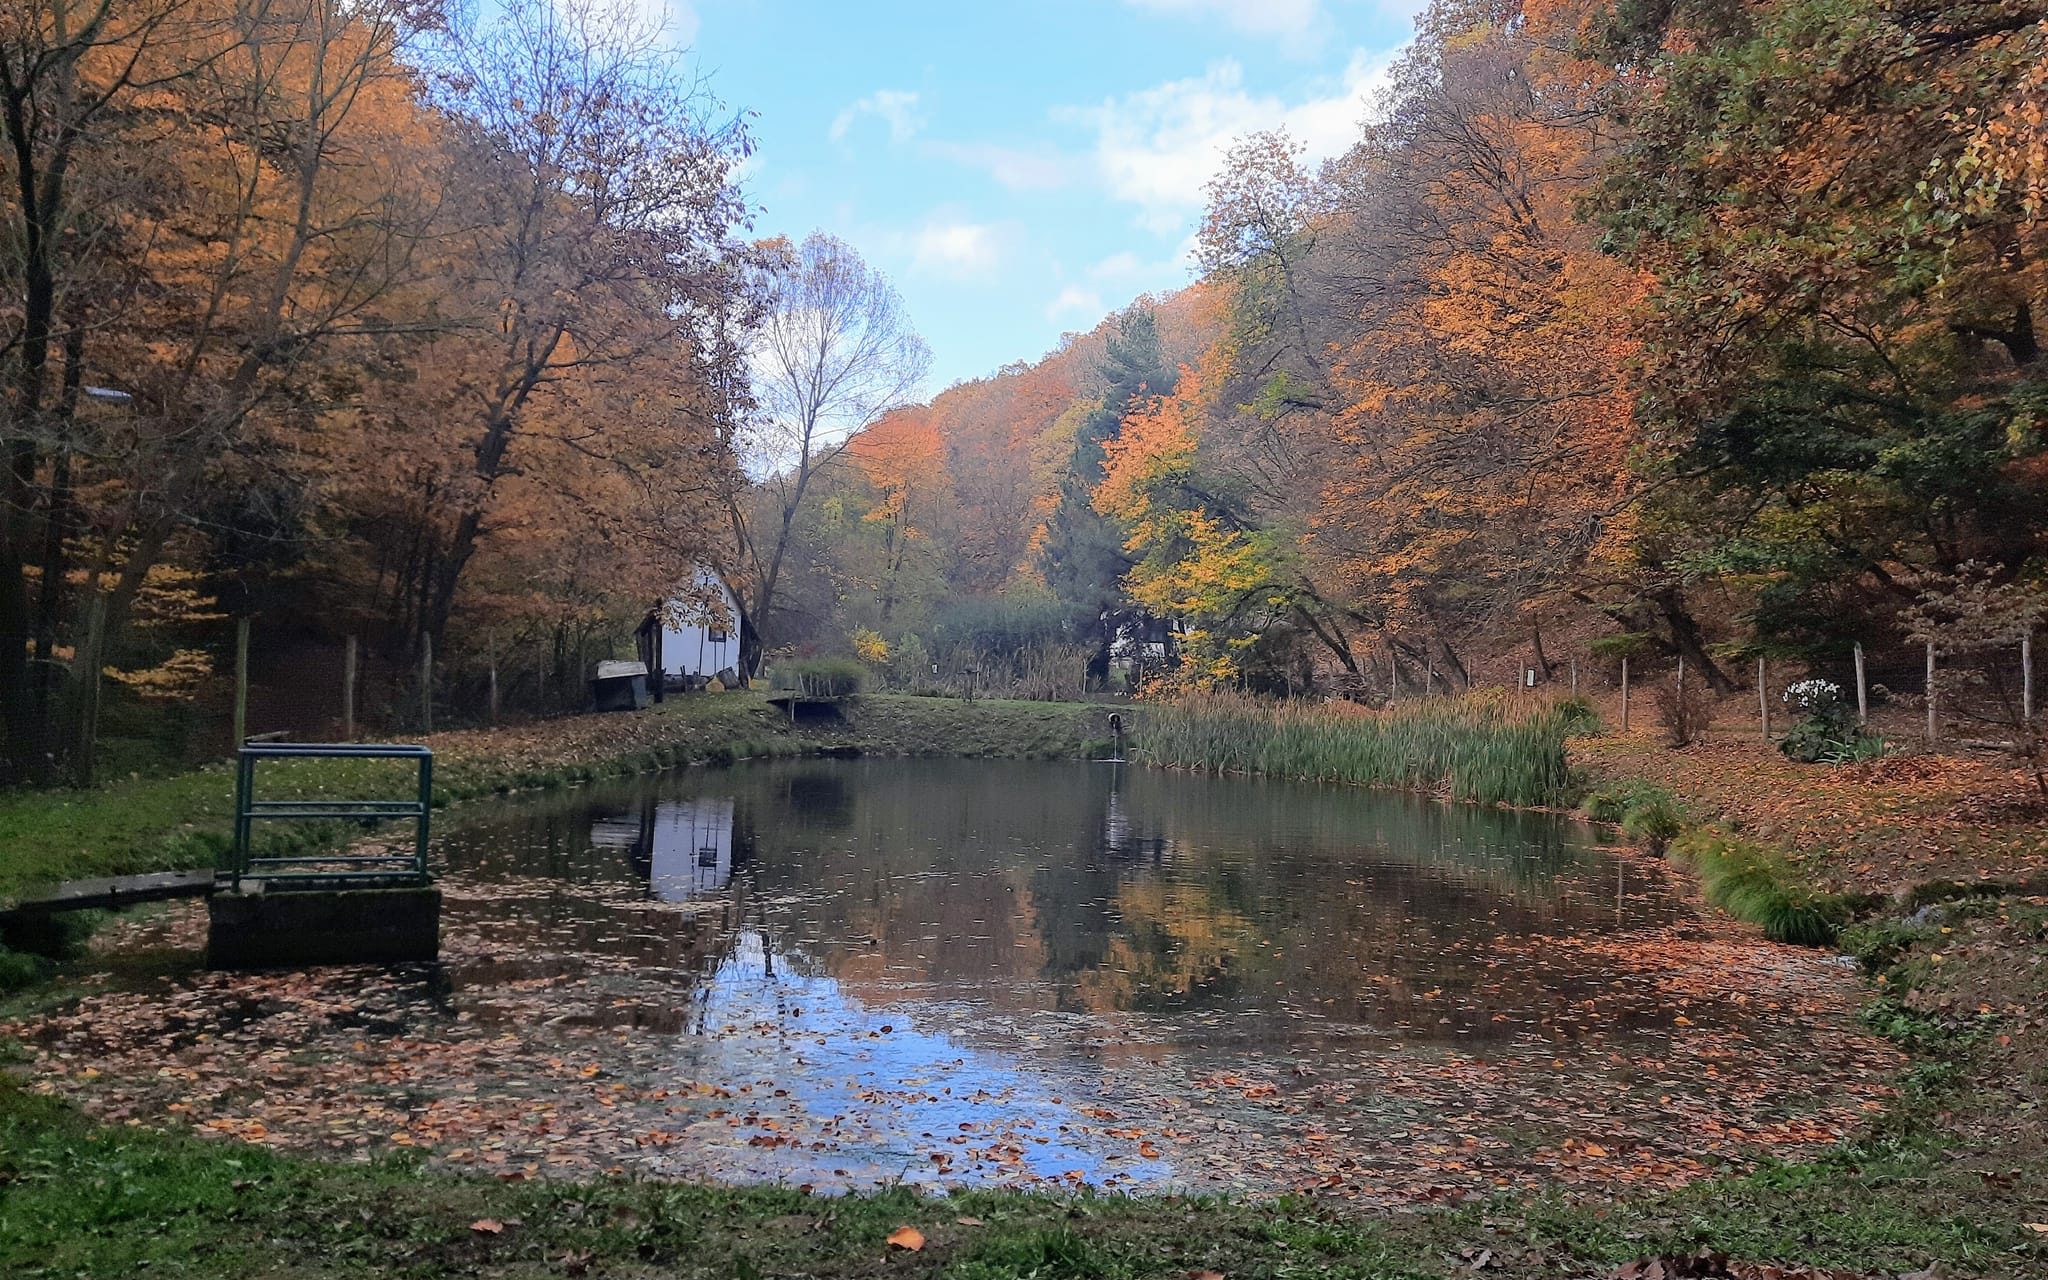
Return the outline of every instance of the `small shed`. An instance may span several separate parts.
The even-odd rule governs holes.
[[[635,661],[603,661],[598,663],[591,684],[592,709],[598,711],[637,710],[649,705],[649,673],[646,664]]]

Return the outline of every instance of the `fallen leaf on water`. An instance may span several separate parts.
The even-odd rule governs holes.
[[[908,1251],[921,1251],[925,1244],[925,1238],[922,1232],[915,1228],[907,1225],[898,1228],[887,1237],[887,1244],[891,1247]]]

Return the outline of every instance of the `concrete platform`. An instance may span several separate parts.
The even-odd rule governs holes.
[[[208,967],[215,969],[279,968],[329,964],[379,964],[437,959],[441,894],[435,887],[413,887],[217,892],[209,901]]]

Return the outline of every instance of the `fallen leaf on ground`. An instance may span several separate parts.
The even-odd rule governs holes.
[[[499,1220],[484,1218],[472,1222],[471,1229],[475,1233],[496,1235],[502,1233],[505,1225]]]
[[[907,1225],[898,1228],[887,1237],[887,1244],[891,1247],[907,1251],[921,1251],[925,1244],[925,1238],[922,1232],[915,1228]]]

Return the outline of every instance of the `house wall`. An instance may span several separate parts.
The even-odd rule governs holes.
[[[667,676],[713,676],[727,668],[736,668],[739,660],[739,606],[731,591],[709,570],[699,569],[698,582],[713,589],[724,606],[729,620],[722,628],[707,624],[662,625],[661,667]]]

